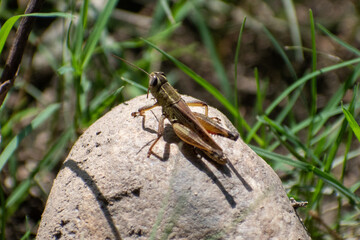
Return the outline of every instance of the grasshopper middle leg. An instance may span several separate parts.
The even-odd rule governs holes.
[[[166,115],[161,115],[161,117],[159,121],[158,131],[156,140],[153,143],[150,147],[148,151],[148,153],[147,157],[149,158],[153,152],[152,150],[155,145],[158,141],[163,135],[164,129],[164,121],[166,117],[164,116]]]

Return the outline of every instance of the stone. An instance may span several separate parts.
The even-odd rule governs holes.
[[[153,148],[156,155],[147,156],[148,149],[157,136],[158,120],[161,115],[161,107],[146,112],[146,119],[131,116],[132,112],[145,105],[150,105],[155,102],[143,95],[115,107],[86,130],[73,146],[54,182],[42,218],[38,231],[37,239],[310,239],[288,198],[280,180],[272,168],[240,139],[235,141],[219,136],[213,136],[229,158],[229,164],[220,165],[203,156],[200,151],[180,140],[173,131],[170,124],[166,119],[164,135]],[[226,117],[216,109],[209,107],[209,116],[219,118],[222,125],[231,130],[235,129]],[[202,107],[191,107],[192,111],[205,112]],[[186,101],[192,98],[184,97]]]

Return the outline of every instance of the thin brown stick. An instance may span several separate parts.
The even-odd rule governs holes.
[[[33,23],[36,19],[33,17],[26,17],[22,18],[13,43],[9,54],[1,77],[0,94],[0,106],[1,106],[5,98],[8,91],[14,84],[17,72],[22,59],[22,58],[30,32],[31,32]],[[30,1],[25,12],[26,14],[38,12],[41,8],[42,4],[45,0],[30,0]]]

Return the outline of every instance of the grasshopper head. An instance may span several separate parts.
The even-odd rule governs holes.
[[[162,72],[152,72],[149,76],[149,85],[147,95],[148,97],[149,91],[151,92],[153,96],[156,96],[156,94],[161,86],[167,82],[167,80],[165,74]]]

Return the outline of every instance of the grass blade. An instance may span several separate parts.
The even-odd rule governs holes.
[[[275,161],[295,167],[298,170],[303,170],[307,172],[311,172],[313,173],[325,182],[331,186],[350,200],[350,201],[360,207],[360,198],[357,196],[347,188],[331,175],[328,173],[324,172],[318,168],[317,168],[310,164],[305,162],[301,162],[270,151],[253,146],[250,147],[259,155],[264,158],[267,158],[273,161]]]
[[[239,106],[238,99],[238,83],[237,85],[238,79],[237,75],[238,71],[238,62],[240,50],[241,43],[243,30],[244,30],[246,21],[246,17],[244,17],[239,33],[239,34],[236,47],[234,63],[234,105],[236,109],[239,109],[238,104]],[[235,117],[235,126],[240,130],[240,134],[243,135],[243,131],[241,129],[242,123],[242,119],[239,115],[238,117]]]
[[[309,146],[312,138],[313,136],[313,119],[315,118],[317,107],[317,92],[316,81],[316,77],[311,78],[311,94],[310,113],[310,117],[312,120],[309,126],[308,131],[307,145]],[[312,72],[315,72],[317,68],[317,57],[316,46],[315,33],[315,29],[313,15],[311,10],[309,10],[310,19],[311,31],[312,52]]]
[[[110,94],[108,93],[107,95],[103,96],[102,97],[91,102],[90,107],[90,112],[91,116],[90,119],[91,119],[90,123],[94,121],[100,117],[104,112],[107,108],[111,107],[111,106],[120,94],[124,86],[122,86]]]
[[[12,216],[12,212],[17,208],[14,206],[19,204],[24,200],[24,196],[26,197],[29,190],[33,183],[33,179],[35,175],[45,167],[49,165],[52,162],[53,167],[56,163],[54,160],[58,159],[57,155],[62,152],[69,140],[73,135],[74,129],[68,127],[68,130],[61,135],[49,150],[44,157],[38,164],[27,179],[23,181],[12,191],[11,195],[7,198],[5,207],[9,210],[8,215]]]
[[[274,46],[277,51],[280,55],[284,61],[288,69],[292,76],[293,80],[296,80],[297,78],[296,72],[295,71],[291,63],[291,62],[287,56],[285,52],[281,46],[275,38],[268,29],[264,26],[263,25],[263,30],[270,40]]]
[[[333,164],[337,152],[339,148],[346,130],[346,125],[347,125],[345,121],[343,121],[340,128],[336,132],[336,139],[334,140],[328,141],[332,143],[328,153],[326,155],[324,167],[324,172],[329,173]],[[312,203],[315,207],[319,202],[319,198],[320,198],[322,194],[321,193],[323,190],[323,182],[319,181],[316,186],[315,191],[312,197]]]
[[[87,65],[87,64],[91,57],[94,51],[102,32],[106,26],[107,22],[110,17],[112,12],[115,7],[117,0],[109,0],[106,5],[104,9],[98,17],[93,30],[92,30],[88,40],[84,48],[82,58],[82,69],[84,69]]]
[[[340,45],[347,49],[351,52],[359,56],[360,56],[360,51],[356,48],[352,46],[347,43],[346,43],[339,38],[337,37],[325,28],[325,27],[318,23],[317,26],[321,31],[327,35],[336,42]]]
[[[297,22],[297,17],[295,9],[293,2],[293,0],[282,0],[287,18],[289,23],[288,22],[291,38],[295,46],[299,46],[295,52],[295,55],[297,60],[302,62],[304,58],[302,50],[302,43],[301,38],[298,21]]]
[[[88,0],[85,0],[82,5],[80,9],[80,15],[79,22],[75,30],[74,35],[75,42],[73,48],[72,52],[71,50],[72,56],[72,66],[74,67],[76,75],[81,73],[80,63],[81,59],[81,55],[84,38],[84,33],[86,25],[87,14],[88,8]]]
[[[278,134],[279,138],[279,139],[283,144],[297,159],[302,161],[306,161],[305,157],[299,155],[297,151],[291,146],[284,141],[281,140],[280,136],[284,136],[289,141],[298,149],[300,149],[306,153],[306,155],[310,156],[319,166],[322,166],[322,163],[318,157],[313,153],[311,149],[307,148],[298,137],[297,137],[288,129],[283,127],[279,124],[273,121],[264,115],[263,117],[259,117],[259,120],[267,124],[272,130],[275,134]]]
[[[342,105],[343,114],[344,112],[345,117],[347,120],[350,126],[357,138],[360,143],[360,127],[356,121],[354,117],[350,112],[350,111],[345,108]]]
[[[7,38],[12,28],[19,18],[24,17],[32,16],[35,17],[60,17],[69,18],[73,16],[71,14],[63,13],[57,12],[59,13],[39,13],[25,14],[14,16],[8,19],[3,25],[0,30],[0,55],[1,53]]]
[[[338,64],[323,68],[314,72],[310,73],[299,79],[294,83],[286,89],[283,92],[280,96],[275,99],[265,111],[265,115],[269,115],[279,104],[279,103],[291,94],[291,92],[314,77],[318,76],[327,72],[334,71],[334,70],[353,65],[353,64],[360,63],[360,58],[354,58],[356,59],[349,60]],[[255,124],[255,125],[249,133],[245,141],[245,142],[249,142],[261,125],[261,123],[259,122]]]
[[[227,98],[231,100],[232,98],[232,93],[231,89],[230,82],[226,74],[226,72],[220,59],[217,52],[213,39],[203,17],[199,11],[198,8],[194,7],[193,9],[194,17],[194,22],[199,30],[199,32],[208,51],[214,68],[217,75],[220,81],[220,86],[224,94]]]
[[[121,81],[122,79],[123,81],[128,83],[144,91],[145,92],[147,92],[147,88],[140,84],[139,84],[136,82],[127,78],[123,77],[121,77]]]
[[[22,15],[17,15],[19,16],[14,16],[8,19],[3,25],[0,30],[0,55],[5,44],[7,38],[13,26],[20,17],[22,17]]]
[[[339,103],[348,90],[357,80],[360,75],[360,64],[358,64],[355,68],[351,77],[346,80],[339,88],[336,92],[328,102],[328,104],[321,111],[325,113],[329,111],[332,111],[338,107]],[[328,119],[329,118],[324,118],[316,123],[314,126],[314,133],[318,132]]]
[[[12,115],[8,120],[1,128],[1,133],[2,137],[5,137],[11,134],[13,128],[15,124],[19,123],[22,119],[26,118],[30,118],[36,115],[38,111],[38,109],[36,108],[28,108],[23,110],[22,110]]]
[[[163,9],[166,14],[167,17],[171,23],[171,24],[175,24],[176,23],[174,18],[171,12],[171,10],[167,1],[165,0],[160,0],[161,6],[162,4]]]
[[[18,148],[21,141],[24,138],[31,132],[38,127],[54,113],[60,108],[60,104],[53,104],[49,106],[39,114],[36,118],[32,120],[30,124],[22,130],[19,134],[15,136],[5,148],[2,152],[0,156],[0,171],[2,170],[4,166],[15,151]]]

